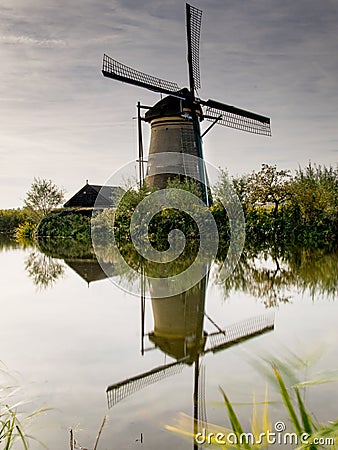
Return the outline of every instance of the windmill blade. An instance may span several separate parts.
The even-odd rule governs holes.
[[[104,54],[102,72],[104,76],[110,78],[130,84],[148,89],[155,92],[163,93],[169,95],[176,94],[180,89],[176,83],[160,79],[131,68],[119,62]],[[178,94],[177,97],[184,99],[184,97]]]
[[[198,420],[199,424],[207,424],[207,416],[206,403],[205,396],[206,398],[205,389],[205,373],[206,369],[204,364],[200,364],[200,372],[199,383],[198,387],[199,391],[198,397],[200,401],[199,400],[199,405]]]
[[[213,120],[218,119],[218,123],[222,125],[238,129],[244,131],[262,135],[271,136],[270,118],[245,110],[229,105],[227,105],[210,99],[206,101],[200,101],[201,104],[207,107],[204,117],[208,120],[215,121]]]
[[[202,11],[186,3],[186,23],[187,35],[188,57],[189,79],[190,91],[194,96],[194,90],[201,88],[200,79],[199,50],[200,34],[202,14]]]
[[[253,337],[265,333],[274,329],[274,314],[269,315],[263,315],[248,319],[232,325],[219,332],[212,333],[207,336],[208,344],[204,353],[212,352],[214,353]]]
[[[106,392],[107,393],[108,407],[110,408],[125,398],[142,389],[165,378],[178,373],[182,371],[189,356],[187,356],[175,362],[159,366],[151,370],[114,384],[107,387]]]

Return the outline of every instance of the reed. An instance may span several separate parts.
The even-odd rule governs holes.
[[[338,382],[338,376],[323,377],[299,382],[295,373],[295,366],[290,366],[291,359],[286,363],[275,360],[270,364],[269,375],[277,388],[280,403],[284,406],[284,417],[283,422],[277,422],[280,424],[288,423],[287,438],[292,437],[296,444],[293,448],[300,450],[338,449],[338,419],[324,423],[318,421],[303,400],[302,390],[308,387],[331,382]],[[269,440],[269,436],[276,431],[284,432],[285,428],[277,431],[277,423],[272,428],[268,407],[272,402],[268,400],[268,392],[266,388],[263,411],[258,414],[258,404],[254,398],[252,411],[251,430],[247,432],[235,410],[234,404],[222,388],[220,388],[223,401],[221,403],[226,411],[230,427],[222,427],[208,423],[199,423],[198,426],[208,430],[210,438],[201,445],[206,448],[235,449],[233,448],[252,450],[271,448],[277,443]],[[190,438],[201,444],[200,436],[191,432],[191,418],[181,414],[175,426],[166,425],[166,429]],[[306,365],[305,361],[298,359],[298,365]],[[216,439],[217,434],[222,435],[222,439]]]

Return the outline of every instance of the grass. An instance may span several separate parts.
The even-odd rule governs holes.
[[[15,386],[11,385],[0,386],[0,446],[1,450],[11,450],[15,444],[15,448],[21,448],[27,450],[31,447],[29,445],[31,441],[39,443],[43,447],[45,446],[42,443],[28,432],[29,428],[36,417],[37,416],[49,410],[49,408],[41,408],[29,413],[23,413],[25,403],[21,401],[13,403],[13,397],[16,396],[19,389]],[[8,379],[8,375],[7,371],[0,368],[0,373]]]
[[[338,376],[318,378],[314,380],[298,381],[295,372],[296,365],[290,365],[291,359],[286,363],[275,360],[270,363],[270,375],[277,388],[279,399],[283,406],[285,419],[281,422],[276,422],[274,427],[272,426],[268,408],[271,403],[268,399],[268,393],[267,388],[262,412],[258,414],[258,404],[254,398],[251,423],[251,431],[246,431],[239,418],[231,401],[225,391],[221,388],[222,404],[226,411],[230,427],[226,428],[207,423],[197,423],[199,429],[208,430],[207,432],[195,434],[191,432],[191,418],[181,415],[176,426],[166,426],[167,429],[185,436],[190,436],[197,442],[208,448],[231,449],[241,449],[254,450],[273,447],[281,439],[283,443],[292,443],[297,450],[315,450],[323,448],[338,449],[338,419],[324,423],[317,420],[304,401],[304,389],[308,387],[338,381]],[[277,430],[277,424],[283,425],[288,424],[288,429]],[[298,366],[306,366],[305,362],[298,358]]]
[[[28,433],[29,426],[33,419],[39,414],[46,412],[48,408],[43,408],[33,411],[32,413],[26,414],[19,412],[22,402],[11,406],[6,403],[0,403],[0,445],[3,445],[2,450],[8,450],[12,449],[15,443],[21,444],[22,449],[28,450],[30,441],[34,441],[40,443],[41,446],[45,446],[37,439]]]

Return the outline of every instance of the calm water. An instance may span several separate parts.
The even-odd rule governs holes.
[[[275,260],[269,256],[243,260],[231,278],[224,281],[219,277],[217,263],[211,262],[209,278],[202,279],[198,289],[170,298],[156,298],[156,288],[149,286],[153,299],[132,295],[119,289],[113,282],[121,277],[118,268],[106,267],[110,280],[88,248],[81,250],[69,241],[61,251],[54,244],[44,249],[47,254],[36,248],[22,248],[3,241],[1,245],[1,348],[0,359],[21,388],[15,398],[31,402],[21,408],[27,411],[42,407],[53,409],[34,421],[30,432],[52,450],[69,449],[69,428],[73,428],[77,440],[83,447],[92,448],[103,417],[110,417],[102,432],[99,449],[192,449],[193,441],[166,430],[165,425],[174,425],[182,412],[191,417],[194,413],[194,391],[198,399],[199,415],[220,426],[227,425],[224,408],[216,403],[221,401],[219,386],[223,387],[233,402],[250,403],[254,392],[258,400],[263,400],[266,380],[261,372],[254,367],[252,361],[271,354],[285,359],[293,352],[305,359],[317,354],[314,362],[303,369],[303,376],[310,378],[322,371],[337,374],[338,361],[338,286],[337,255],[300,252]],[[306,396],[309,405],[319,419],[324,421],[337,418],[338,391],[336,383],[308,388]],[[233,332],[235,338],[258,330],[265,324],[260,323],[253,329],[251,319],[262,314],[274,322],[274,329],[232,346],[226,346]],[[107,387],[140,374],[140,381],[125,383],[123,399],[109,409],[106,391]],[[156,376],[147,376],[148,371],[181,360],[174,368],[179,372],[169,376],[168,369],[158,371]],[[248,427],[252,406],[238,405],[237,410],[244,424]],[[270,407],[271,419],[285,420],[282,405],[275,404]],[[114,401],[114,395],[122,395],[121,390],[110,391],[110,400]],[[196,368],[203,367],[195,387]],[[271,399],[276,400],[279,396],[270,388]],[[40,448],[37,443],[32,442],[31,448]],[[3,375],[3,382],[8,383],[8,375]]]

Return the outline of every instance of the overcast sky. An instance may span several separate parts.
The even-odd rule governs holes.
[[[153,104],[160,99],[159,95],[103,77],[101,71],[103,53],[139,70],[177,83],[183,87],[187,85],[185,26],[185,3],[180,0],[125,0],[1,0],[0,43],[1,81],[0,85],[1,169],[0,208],[20,207],[34,177],[51,179],[66,190],[68,198],[83,185],[86,179],[95,184],[102,184],[115,170],[135,159],[137,154],[136,111],[135,103]],[[234,175],[259,169],[262,163],[277,164],[278,168],[294,169],[311,161],[318,164],[335,165],[338,157],[338,0],[195,0],[193,5],[203,10],[201,37],[201,88],[198,95],[204,99],[211,98],[271,117],[273,137],[269,138],[217,126],[204,138],[204,157],[214,165],[227,168]]]

